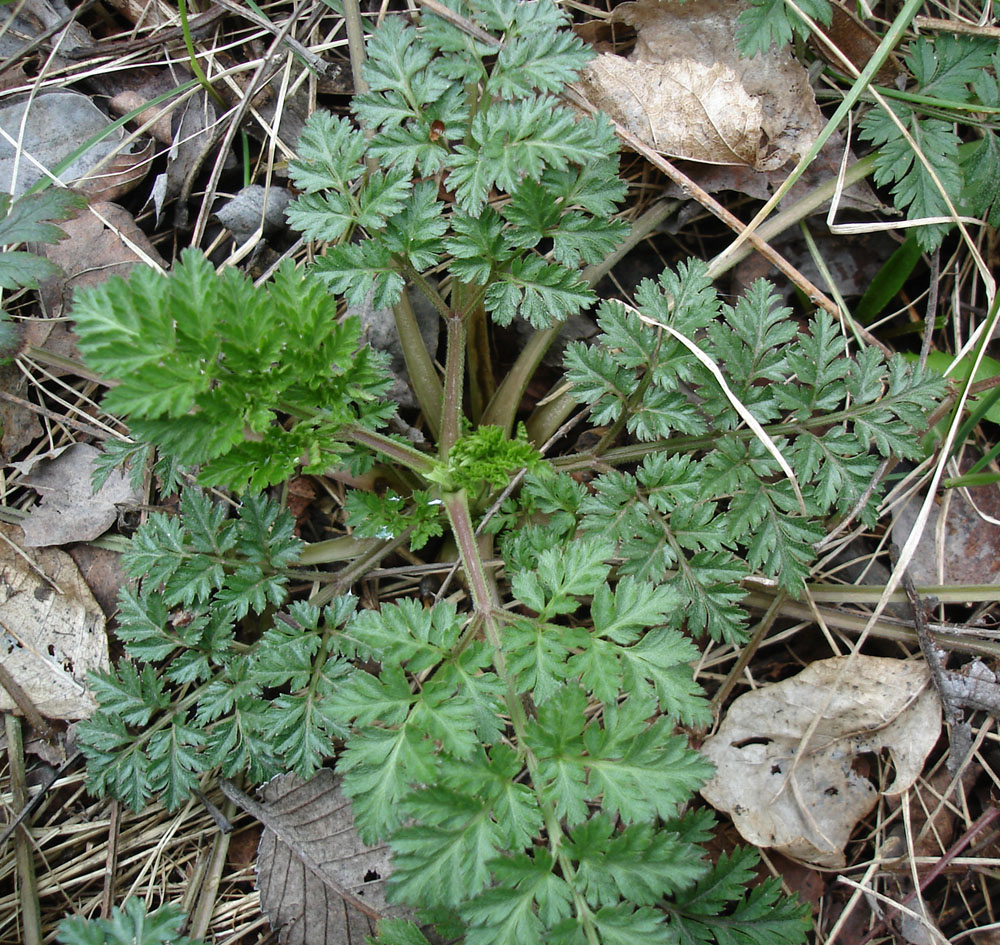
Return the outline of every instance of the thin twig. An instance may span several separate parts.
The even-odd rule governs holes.
[[[0,399],[69,427],[80,433],[90,436],[102,441],[108,438],[108,433],[90,425],[81,422],[16,396],[0,389]]]
[[[279,37],[281,42],[292,51],[312,70],[321,76],[329,78],[338,73],[341,67],[335,63],[328,62],[302,44],[297,38],[289,34],[287,30],[283,30],[266,18],[260,16],[247,6],[228,0],[213,0],[214,4],[253,23],[272,34]]]
[[[105,873],[103,883],[101,905],[101,917],[106,920],[111,918],[113,908],[115,904],[115,887],[118,877],[118,864],[121,804],[120,800],[112,799],[110,805]]]
[[[918,594],[909,571],[904,571],[901,577],[901,583],[909,599],[914,614],[914,625],[921,651],[930,672],[936,690],[941,700],[945,718],[950,730],[950,743],[948,767],[952,773],[958,770],[971,748],[971,731],[964,718],[961,708],[950,692],[946,676],[945,657],[936,645],[928,627],[925,603]]]
[[[13,819],[0,830],[0,851],[6,841],[19,825],[41,806],[49,790],[75,763],[82,753],[75,750],[59,768],[51,772],[40,786],[35,794],[24,807],[17,811]]]
[[[225,867],[232,833],[231,817],[235,814],[238,805],[228,796],[222,811],[198,792],[203,802],[220,828],[214,839],[208,867],[200,885],[197,903],[191,915],[188,933],[195,940],[208,939],[211,922],[217,901],[220,884]]]
[[[925,323],[919,361],[921,368],[925,367],[927,359],[931,346],[939,299],[940,261],[940,249],[939,247],[931,254],[930,265],[930,278],[928,296],[925,311]]]

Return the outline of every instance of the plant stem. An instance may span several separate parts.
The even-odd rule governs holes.
[[[440,435],[443,390],[432,360],[423,340],[408,294],[404,291],[399,301],[393,307],[394,320],[411,384],[432,435],[436,440]]]
[[[359,95],[368,92],[367,83],[363,76],[362,68],[365,56],[365,46],[363,28],[358,0],[344,0],[344,20],[346,29],[355,93]]]
[[[494,394],[483,413],[482,423],[499,425],[504,429],[507,436],[511,435],[518,407],[530,381],[546,352],[557,337],[564,323],[559,321],[556,325],[534,332],[522,349],[520,354]]]
[[[496,384],[489,347],[489,329],[486,311],[481,304],[471,310],[467,316],[466,327],[469,393],[469,410],[473,422],[488,423],[484,416],[488,405],[496,392]]]
[[[447,320],[446,353],[444,388],[439,445],[439,456],[443,462],[447,460],[451,448],[461,435],[461,426],[466,338],[464,321],[458,313],[452,313]]]
[[[324,564],[353,559],[366,554],[383,543],[378,539],[359,539],[350,534],[336,538],[310,543],[305,546],[302,553],[297,560],[296,565],[305,568],[319,564]]]
[[[447,320],[451,316],[452,311],[434,286],[420,273],[406,262],[401,260],[401,267],[408,277],[434,306],[442,317]]]
[[[362,445],[367,446],[395,461],[421,476],[426,476],[432,472],[436,465],[431,457],[400,441],[356,424],[350,424],[341,429],[344,437]]]
[[[563,424],[574,410],[581,405],[569,394],[569,384],[562,384],[563,389],[561,393],[555,393],[549,396],[544,404],[536,408],[526,423],[529,440],[540,448],[547,442]]]
[[[534,332],[492,397],[483,414],[481,423],[498,425],[505,429],[507,436],[511,435],[517,410],[529,383],[545,354],[558,337],[565,322],[560,321],[547,328]],[[632,226],[626,239],[605,259],[584,269],[581,276],[588,285],[593,286],[636,246],[645,239],[680,206],[680,201],[661,201],[642,214]],[[538,438],[533,429],[533,422],[537,423],[534,412],[527,422],[535,442],[543,442],[547,437]],[[564,412],[551,428],[556,429],[565,418]]]
[[[465,490],[443,494],[443,502],[461,558],[477,615],[481,621],[486,638],[494,650],[493,662],[498,675],[505,682],[505,701],[518,748],[528,769],[546,826],[552,856],[559,864],[565,880],[572,889],[575,907],[589,945],[600,945],[590,909],[584,896],[575,883],[575,872],[571,859],[560,850],[565,837],[560,821],[550,803],[539,791],[538,760],[527,746],[526,737],[528,722],[525,707],[516,690],[513,679],[507,671],[498,618],[499,606],[494,587],[483,565]]]

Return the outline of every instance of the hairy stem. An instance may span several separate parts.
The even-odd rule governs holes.
[[[427,476],[433,471],[436,465],[431,457],[400,441],[352,423],[341,430],[344,437],[374,450],[397,462],[421,476]]]
[[[692,453],[712,447],[718,440],[718,433],[680,436],[626,445],[607,450],[601,458],[603,462],[613,465],[640,461],[649,453],[660,452],[666,455],[673,455],[680,452]],[[764,431],[772,438],[797,434],[816,428],[826,429],[842,423],[847,423],[868,413],[890,406],[899,399],[894,394],[888,394],[879,401],[854,406],[826,415],[820,414],[804,420],[763,425]],[[559,457],[552,461],[559,471],[569,472],[592,467],[595,458],[593,454],[588,453]],[[753,439],[758,435],[747,427],[725,432],[725,436],[743,440]]]
[[[362,68],[365,57],[365,45],[361,15],[358,0],[344,0],[344,15],[355,94],[365,94],[368,90],[368,85],[362,74]]]
[[[408,277],[434,306],[445,321],[451,316],[452,311],[434,286],[428,279],[403,260],[401,267]]]
[[[580,405],[569,393],[569,384],[563,384],[561,392],[554,392],[545,399],[545,403],[535,409],[526,424],[529,440],[540,449],[553,436]]]

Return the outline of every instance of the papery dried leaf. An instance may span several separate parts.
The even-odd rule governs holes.
[[[96,492],[92,488],[93,464],[100,451],[88,444],[77,443],[46,456],[35,457],[28,462],[12,464],[24,471],[20,483],[36,490],[42,497],[22,524],[26,545],[31,547],[50,546],[96,539],[115,523],[121,507],[136,506],[141,500],[141,492],[132,487],[129,477],[117,470],[112,472]]]
[[[266,828],[259,845],[257,870],[262,909],[278,933],[282,945],[363,945],[367,936],[374,936],[377,918],[406,915],[405,910],[387,905],[384,885],[391,870],[389,846],[367,847],[362,843],[355,828],[350,800],[340,793],[338,780],[330,770],[323,769],[307,783],[293,775],[280,776],[265,786],[263,811],[256,812]]]
[[[740,7],[717,0],[702,0],[681,4],[642,0],[617,6],[613,17],[636,27],[639,37],[629,58],[600,54],[585,70],[580,80],[591,101],[657,150],[674,157],[711,164],[749,166],[757,170],[772,170],[800,156],[809,148],[824,125],[805,71],[787,52],[774,48],[752,59],[740,59],[734,41]]]
[[[43,176],[35,161],[51,171],[77,148],[93,136],[108,129],[110,121],[87,96],[74,92],[61,91],[42,94],[29,103],[19,102],[0,109],[0,125],[14,141],[20,141],[21,151],[20,157],[6,139],[0,139],[0,191],[12,192],[15,197],[22,194]],[[64,183],[70,184],[85,176],[88,170],[119,147],[123,134],[122,129],[115,129],[93,145],[58,176]],[[11,188],[16,163],[17,167],[16,186]]]
[[[733,703],[717,734],[707,739],[701,751],[716,765],[716,775],[702,790],[703,797],[716,808],[730,813],[739,832],[748,841],[821,866],[838,867],[844,865],[844,848],[856,823],[873,808],[879,795],[875,786],[853,768],[858,755],[890,750],[896,777],[884,793],[899,794],[914,783],[938,738],[941,726],[941,706],[924,663],[859,655],[817,661],[791,679],[744,694]],[[801,744],[819,712],[822,716],[807,745]]]
[[[118,152],[96,172],[81,183],[80,189],[94,200],[115,200],[132,190],[148,173],[154,150],[152,138],[147,138],[142,146],[133,145],[131,150]]]
[[[16,546],[23,543],[21,528],[0,525],[6,541],[0,541],[0,662],[33,705],[43,716],[55,719],[77,719],[89,716],[97,706],[86,683],[87,671],[107,670],[109,662],[104,616],[68,554],[55,550],[18,552]],[[0,711],[15,710],[15,700],[0,686]]]
[[[148,236],[137,226],[131,213],[120,205],[98,200],[91,203],[91,209],[60,225],[70,238],[41,248],[46,258],[62,270],[62,275],[44,282],[40,288],[44,311],[54,317],[62,314],[75,292],[85,287],[97,285],[114,275],[126,276],[133,266],[146,263],[137,253],[137,248],[165,269],[169,266],[150,241]],[[51,347],[47,338],[51,327],[60,325],[45,319],[29,323],[26,342],[39,346]]]
[[[882,39],[864,23],[854,12],[841,2],[830,3],[832,13],[831,25],[824,30],[826,34],[860,73],[874,55]],[[895,88],[897,80],[906,75],[905,67],[895,54],[890,54],[874,78],[876,84]],[[831,53],[827,46],[813,36],[809,42],[819,56],[839,71],[844,72],[844,64]]]

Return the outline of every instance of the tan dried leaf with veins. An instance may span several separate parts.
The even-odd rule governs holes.
[[[773,48],[752,59],[740,59],[734,43],[740,6],[718,0],[698,0],[683,4],[642,0],[617,7],[612,18],[636,27],[639,37],[629,58],[604,53],[586,67],[580,82],[592,102],[664,155],[710,164],[748,166],[760,171],[775,170],[809,149],[824,124],[808,81],[808,74],[787,52]]]

